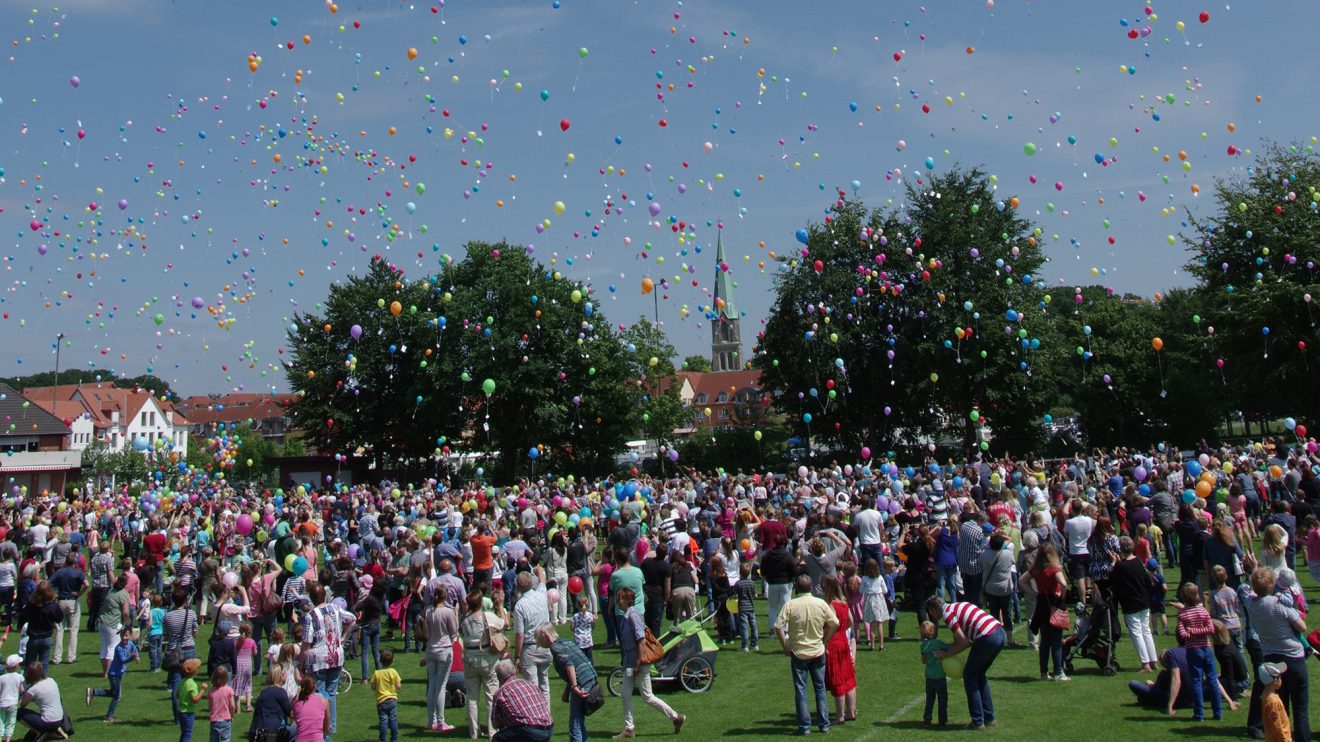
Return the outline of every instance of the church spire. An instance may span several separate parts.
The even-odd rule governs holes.
[[[740,318],[733,299],[733,282],[724,267],[726,263],[721,230],[717,235],[716,258],[716,275],[711,324],[712,340],[711,363],[715,372],[740,370],[742,366],[740,330]]]

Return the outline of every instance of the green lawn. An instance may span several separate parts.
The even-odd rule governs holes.
[[[1091,661],[1081,661],[1070,683],[1039,682],[1036,652],[1005,649],[990,674],[999,726],[987,733],[1001,738],[1087,740],[1113,735],[1120,739],[1170,734],[1238,738],[1245,732],[1246,703],[1222,722],[1194,723],[1185,709],[1174,722],[1160,713],[1135,706],[1126,681],[1137,678],[1135,652],[1125,636],[1118,647],[1123,672],[1105,679]],[[715,686],[706,694],[695,696],[673,687],[657,686],[660,696],[688,718],[684,738],[702,740],[726,737],[756,739],[789,735],[793,730],[793,696],[788,662],[771,638],[763,637],[761,653],[746,654],[732,646],[719,653]],[[889,643],[886,653],[861,651],[858,658],[859,720],[832,729],[832,740],[941,739],[961,733],[968,716],[960,681],[950,680],[950,727],[925,729],[921,723],[924,686],[917,648],[915,616],[908,612],[899,619],[903,641]],[[108,699],[94,699],[91,709],[84,705],[84,688],[99,683],[99,665],[93,656],[97,637],[84,633],[79,641],[85,654],[75,666],[51,666],[77,729],[78,740],[177,740],[163,674],[149,674],[138,666],[129,671],[114,727],[101,722]],[[401,739],[443,736],[425,727],[424,677],[415,655],[396,655],[395,666],[405,678],[399,709]],[[376,740],[376,714],[370,689],[356,685],[338,700],[339,742]],[[605,739],[622,729],[620,700],[607,696],[606,706],[588,720],[592,738]],[[672,725],[638,701],[635,712],[638,737],[672,736]],[[567,739],[567,708],[557,700],[563,685],[556,679],[552,681],[557,738]],[[443,737],[458,739],[469,736],[463,709],[449,709],[446,719],[459,728]],[[617,662],[617,652],[596,651],[596,661],[602,669]],[[235,721],[235,739],[244,739],[250,716],[242,713]],[[200,713],[194,739],[208,740],[208,726]],[[1303,570],[1299,571],[1311,591],[1318,590]],[[1171,636],[1156,638],[1161,647],[1173,644]],[[764,603],[757,603],[764,633]],[[1320,625],[1320,617],[1312,615],[1311,626]],[[399,641],[381,642],[397,650]],[[14,651],[13,636],[4,651]],[[1025,627],[1016,636],[1025,643]]]

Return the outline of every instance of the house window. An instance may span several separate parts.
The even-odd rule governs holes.
[[[705,393],[699,393],[697,396],[697,404],[706,404],[708,400],[708,395]]]
[[[717,403],[723,404],[728,402],[728,393],[722,390],[717,396]]]
[[[719,419],[724,420],[728,420],[730,416],[728,410],[723,408],[718,411],[717,415]]]

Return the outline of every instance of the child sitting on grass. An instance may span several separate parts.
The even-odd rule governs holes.
[[[948,649],[950,645],[938,638],[936,625],[928,620],[920,624],[920,646],[921,658],[924,665],[926,697],[922,723],[929,726],[932,722],[932,713],[938,700],[939,726],[945,726],[948,721],[948,694],[947,679],[941,661],[935,653]]]

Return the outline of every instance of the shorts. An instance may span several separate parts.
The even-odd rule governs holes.
[[[109,626],[103,621],[98,626],[100,637],[100,647],[99,658],[103,660],[113,660],[116,649],[120,642],[120,625]]]
[[[1068,572],[1070,578],[1074,580],[1079,580],[1088,577],[1091,558],[1090,554],[1080,554],[1076,555],[1069,555],[1067,560]]]

